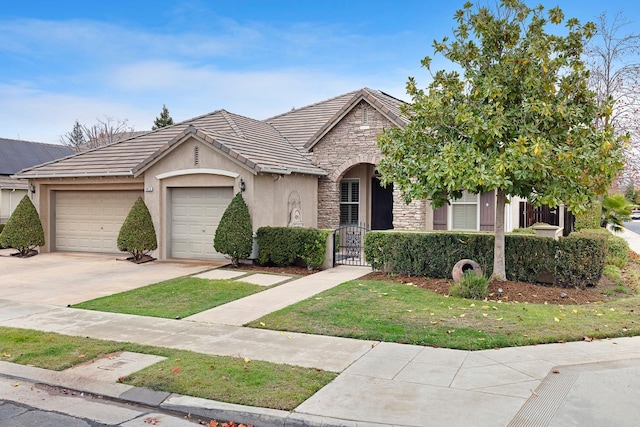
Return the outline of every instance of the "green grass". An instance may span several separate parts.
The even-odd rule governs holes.
[[[622,298],[603,303],[567,306],[520,303],[501,303],[446,297],[414,286],[378,281],[352,281],[250,323],[251,327],[393,342],[472,350],[555,342],[582,340],[585,336],[597,338],[640,335],[639,298],[635,297]]]
[[[186,351],[61,335],[30,330],[0,327],[0,360],[54,370],[62,370],[97,357],[121,351],[129,351],[163,356],[168,358],[122,380],[128,384],[163,391],[237,404],[285,410],[292,410],[336,377],[335,373],[320,370],[231,357],[212,356]]]
[[[181,277],[116,294],[99,298],[74,305],[73,307],[82,309],[167,318],[186,317],[206,310],[250,295],[261,291],[266,288],[236,280],[210,280],[191,277]]]

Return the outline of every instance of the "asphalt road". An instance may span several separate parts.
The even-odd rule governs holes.
[[[624,224],[625,228],[633,232],[640,234],[640,220],[636,220],[634,221],[625,222]]]
[[[99,423],[86,419],[71,416],[66,414],[50,411],[43,410],[30,406],[6,400],[0,400],[0,425],[8,427],[35,426],[60,427],[105,427],[110,425]]]

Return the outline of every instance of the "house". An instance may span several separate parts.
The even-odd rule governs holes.
[[[158,237],[159,247],[154,255],[160,259],[181,258],[214,259],[223,257],[214,251],[212,243],[217,224],[234,194],[241,190],[251,213],[254,229],[264,226],[299,226],[335,229],[342,224],[362,223],[373,229],[440,229],[493,230],[494,194],[470,195],[434,212],[427,201],[415,201],[407,205],[393,185],[382,187],[375,169],[381,157],[377,145],[377,136],[383,129],[407,124],[400,112],[401,100],[380,91],[364,88],[263,120],[256,120],[221,110],[18,173],[16,177],[29,180],[35,190],[32,197],[41,217],[47,242],[41,251],[117,252],[116,239],[120,227],[136,198],[142,195],[150,211]],[[507,228],[518,223],[518,213],[508,209]]]
[[[24,179],[18,179],[10,177],[14,174],[26,168],[55,160],[72,154],[72,149],[62,145],[48,144],[26,141],[0,138],[0,223],[5,223],[11,215],[14,209],[28,191],[28,181]]]

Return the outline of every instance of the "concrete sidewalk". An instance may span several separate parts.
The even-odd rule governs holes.
[[[203,323],[194,316],[188,320],[172,320],[79,310],[64,307],[0,300],[0,325],[192,350],[203,353],[246,357],[328,370],[341,373],[337,378],[291,412],[241,406],[177,395],[163,394],[98,380],[90,374],[74,371],[54,372],[8,363],[0,363],[0,373],[17,378],[52,384],[197,415],[214,419],[251,423],[257,427],[274,426],[509,426],[636,425],[640,412],[640,337],[478,351],[474,352],[252,329],[214,323],[215,316],[207,316]],[[315,292],[358,277],[369,270],[340,267],[266,290],[259,303],[245,299],[235,302],[234,313],[256,310],[250,318],[310,296]],[[286,285],[287,293],[277,290]]]

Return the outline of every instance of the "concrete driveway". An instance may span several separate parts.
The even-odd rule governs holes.
[[[46,253],[28,258],[21,258],[10,256],[13,250],[0,250],[0,299],[64,306],[132,289],[176,277],[190,275],[215,268],[226,263],[214,261],[192,262],[154,261],[138,265],[124,260],[126,254],[58,253]]]

